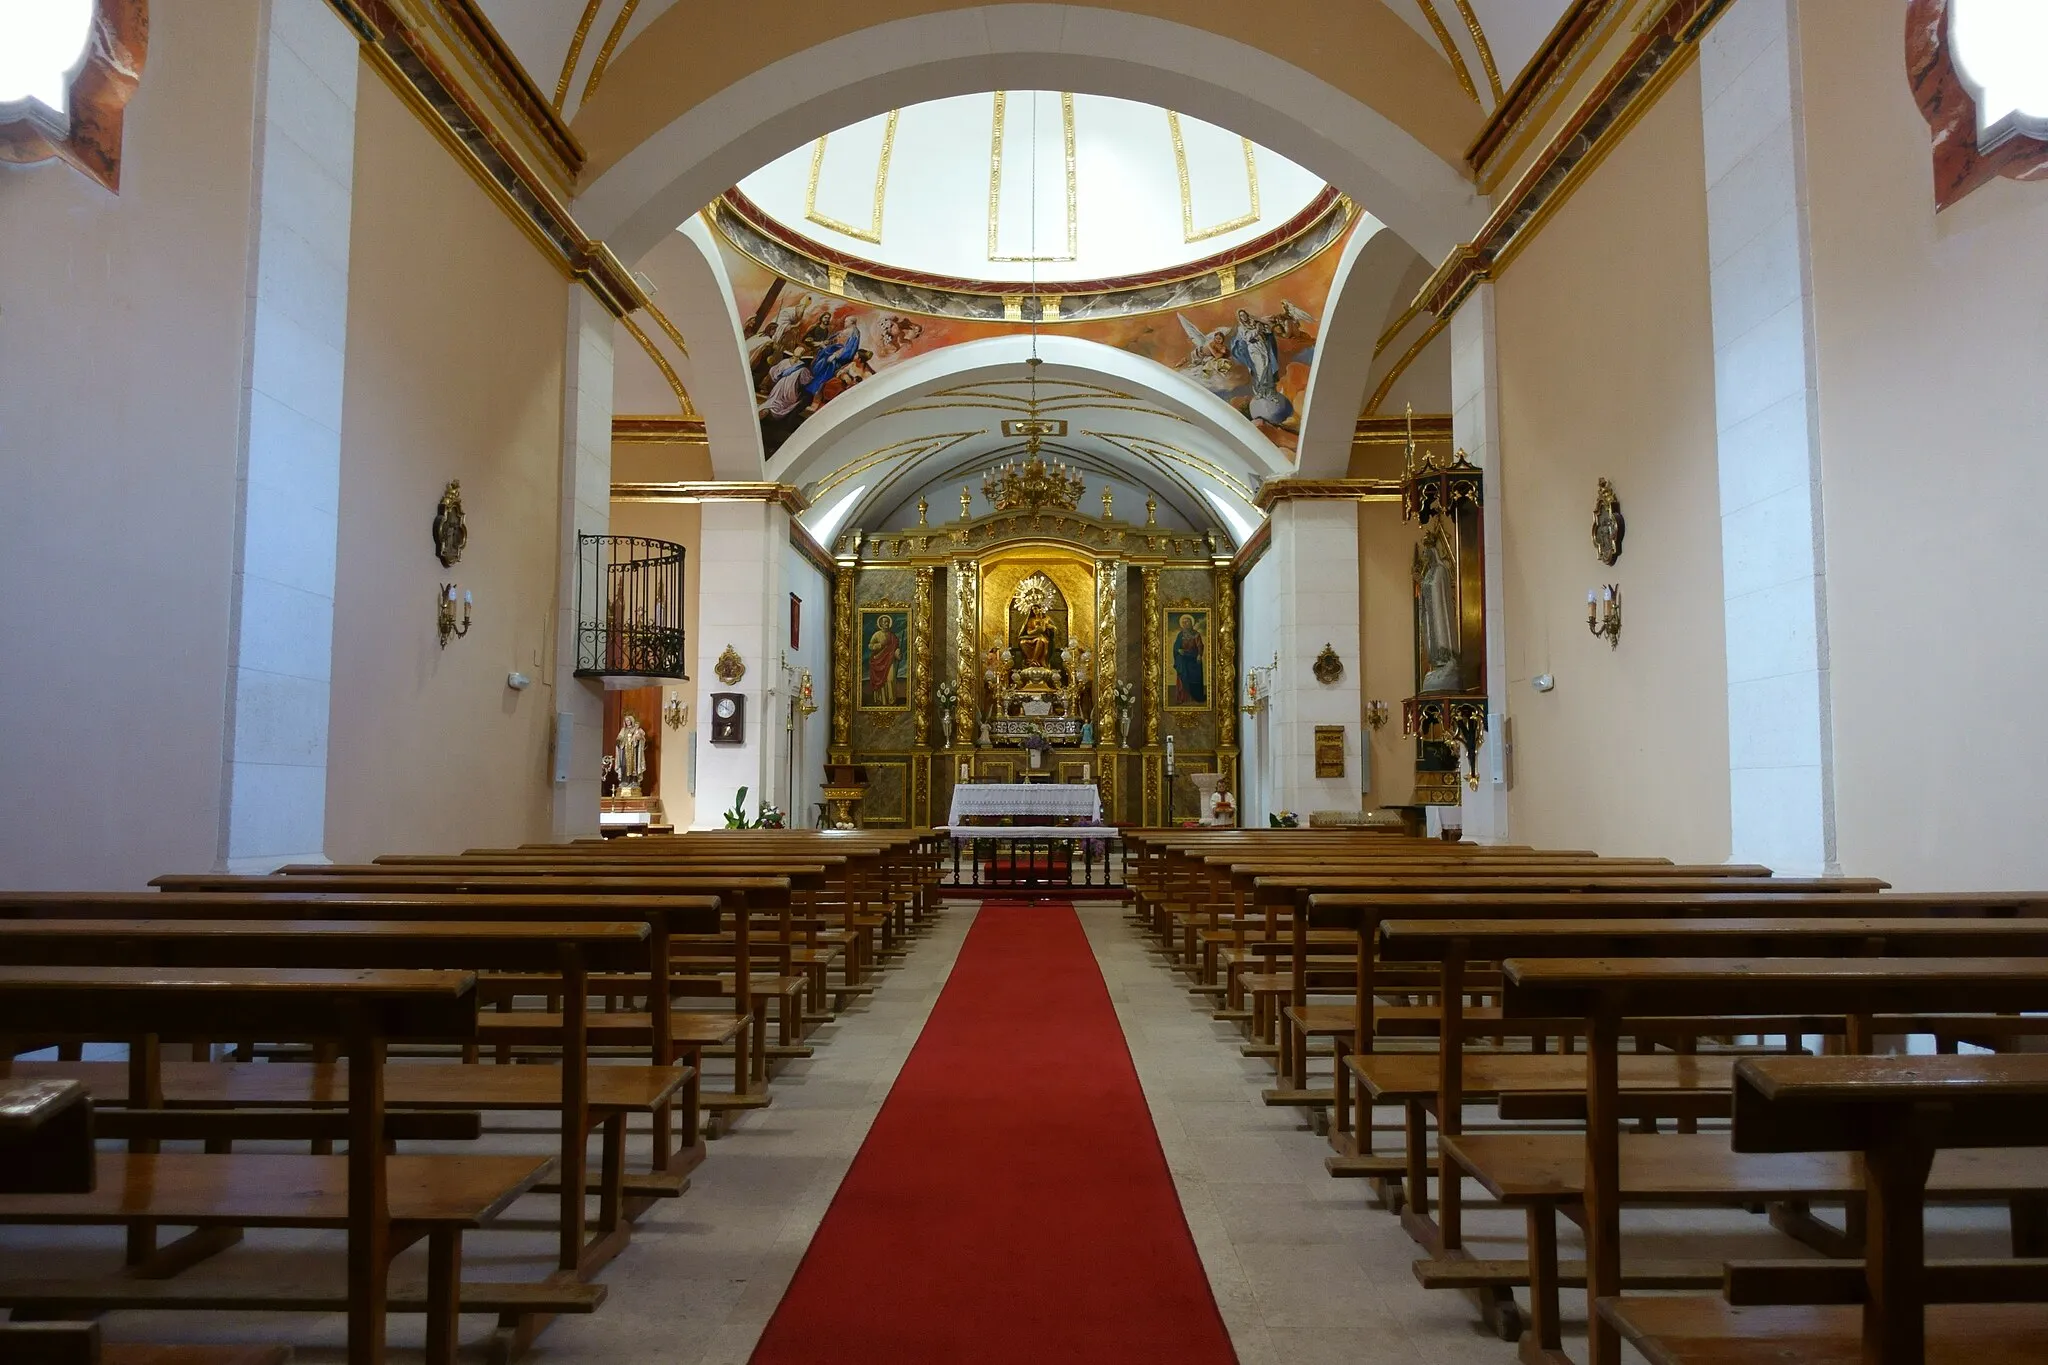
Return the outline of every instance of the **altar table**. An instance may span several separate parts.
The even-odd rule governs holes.
[[[1110,885],[1109,843],[1117,837],[1115,827],[1102,824],[1100,792],[1093,784],[1007,784],[956,785],[947,832],[954,842],[954,885],[1051,888],[1095,884],[1096,856],[1101,855],[1101,885]],[[969,853],[968,881],[962,882],[961,852],[964,845]],[[1011,819],[1009,824],[971,824],[971,820]],[[1080,855],[1080,879],[1075,879],[1077,851]]]
[[[1100,822],[1102,814],[1101,796],[1095,784],[1015,783],[976,783],[954,787],[949,825],[962,826],[971,817],[1027,817],[1049,825],[1061,819]]]

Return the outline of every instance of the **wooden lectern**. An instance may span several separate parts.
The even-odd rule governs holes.
[[[853,829],[862,827],[862,804],[867,785],[867,777],[863,765],[828,763],[825,767],[826,776],[821,793],[827,807],[825,827],[829,829]]]

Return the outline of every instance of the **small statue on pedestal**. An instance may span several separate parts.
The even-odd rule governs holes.
[[[617,794],[622,797],[638,797],[642,795],[641,784],[645,777],[646,763],[646,733],[633,713],[627,713],[615,743],[614,766],[618,781]]]
[[[1091,748],[1095,746],[1095,731],[1091,720],[1084,720],[1080,732],[1080,747]]]

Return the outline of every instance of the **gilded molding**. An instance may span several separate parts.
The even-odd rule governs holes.
[[[1169,109],[1166,113],[1176,166],[1184,240],[1187,245],[1210,239],[1257,223],[1262,215],[1255,147],[1249,138],[1240,138],[1248,188],[1249,211],[1244,215],[1198,230],[1194,223],[1189,169],[1179,114]],[[1231,281],[1222,287],[1222,293],[1234,292],[1234,269]]]
[[[1418,443],[1447,442],[1453,439],[1453,418],[1448,414],[1413,414],[1406,417],[1361,416],[1356,423],[1353,445],[1405,445],[1411,434]]]
[[[1368,501],[1399,500],[1401,481],[1382,479],[1336,479],[1318,480],[1291,478],[1270,480],[1261,486],[1255,504],[1263,511],[1269,511],[1278,502],[1291,500],[1325,500]]]
[[[639,0],[626,0],[608,33],[593,63],[592,69],[579,100],[579,106],[588,103],[595,94],[614,54],[639,4]]]
[[[1263,522],[1232,560],[1230,567],[1234,578],[1243,579],[1264,556],[1271,546],[1271,520]]]
[[[794,485],[772,482],[721,481],[676,481],[672,482],[616,482],[611,485],[611,496],[614,501],[688,503],[754,501],[778,504],[793,516],[809,509],[809,503]]]
[[[913,721],[913,748],[921,750],[930,748],[929,735],[932,683],[931,669],[933,593],[935,571],[932,566],[918,566],[914,572],[914,591],[911,611],[913,645],[910,707]]]
[[[638,343],[670,387],[678,403],[681,417],[692,418],[699,416],[676,370],[643,329],[628,315],[620,315],[617,320]]]
[[[1072,93],[1060,94],[1064,148],[1066,248],[1064,255],[999,255],[999,224],[1006,125],[1007,92],[997,90],[994,94],[987,215],[986,258],[991,262],[1062,262],[1075,260],[1078,254],[1078,202],[1075,117]]]
[[[952,560],[949,571],[953,593],[952,621],[954,650],[954,678],[957,691],[955,726],[956,744],[964,747],[974,742],[979,724],[976,699],[979,694],[981,669],[978,645],[979,623],[979,566],[975,559],[962,557]]]
[[[584,233],[554,185],[572,185],[584,154],[472,0],[328,0],[356,34],[371,65],[460,163],[567,277],[583,285],[617,318],[647,306],[646,294],[608,246]],[[541,170],[514,144],[515,136],[542,146],[551,164]],[[406,15],[414,10],[444,33],[426,35]],[[489,93],[509,103],[511,126],[486,104],[496,102]],[[470,67],[469,79],[458,73],[452,63]]]
[[[870,227],[863,229],[818,211],[817,194],[830,134],[822,135],[815,142],[808,175],[805,199],[805,218],[814,224],[870,244],[879,244],[882,239],[885,200],[894,144],[901,111],[892,109],[888,112],[872,190]]]
[[[854,588],[855,570],[851,564],[837,565],[834,581],[834,610],[832,664],[832,694],[833,762],[850,762],[852,757],[850,728],[854,707],[854,678],[855,668],[854,645],[855,625]]]
[[[1628,9],[1627,0],[1574,0],[1526,64],[1466,152],[1465,161],[1482,179],[1482,193],[1489,188],[1483,178],[1520,132],[1547,117],[1557,101],[1582,72],[1598,46],[1596,39],[1605,31],[1606,22]]]
[[[1388,370],[1367,400],[1362,411],[1365,418],[1374,418],[1400,378],[1436,338],[1447,324],[1449,314],[1433,316],[1430,323],[1416,338]],[[1414,315],[1421,316],[1419,308]]]
[[[1119,600],[1124,572],[1124,562],[1111,556],[1095,560],[1096,608],[1095,687],[1097,741],[1113,747],[1121,742],[1114,693],[1118,679],[1119,641]]]
[[[1503,96],[1503,88],[1493,54],[1480,22],[1472,8],[1469,0],[1453,0],[1473,40],[1489,85],[1490,93],[1494,103],[1497,107]]]
[[[829,578],[838,572],[838,567],[836,562],[824,547],[803,525],[800,520],[792,517],[789,522],[789,538],[791,544],[807,562]]]
[[[1482,102],[1469,70],[1447,27],[1434,7],[1432,0],[1418,0],[1419,6],[1435,35],[1462,89],[1477,105]]]
[[[1094,555],[1112,553],[1130,562],[1208,568],[1224,551],[1212,532],[1201,533],[1104,521],[1077,512],[1021,511],[992,513],[975,519],[866,534],[856,529],[842,530],[834,545],[836,555],[876,567],[890,567],[925,560],[942,560],[1020,542],[1076,548]]]
[[[1224,788],[1235,796],[1237,789],[1237,575],[1227,563],[1216,565],[1216,681],[1208,695],[1216,706],[1216,771],[1223,774]]]
[[[1672,0],[1650,21],[1643,23],[1628,48],[1505,195],[1473,241],[1454,249],[1419,291],[1415,302],[1444,323],[1479,284],[1496,278],[1696,56],[1698,39],[1734,0]]]
[[[701,416],[658,414],[615,414],[612,419],[612,438],[615,443],[648,444],[691,444],[708,445],[705,423]]]
[[[1148,749],[1157,748],[1161,741],[1161,694],[1163,687],[1159,633],[1160,603],[1160,570],[1158,566],[1148,565],[1141,570],[1143,608],[1142,631],[1143,678],[1141,684],[1146,744]]]
[[[569,89],[585,43],[602,4],[602,0],[587,0],[585,8],[573,32],[551,105],[558,114],[564,110]]]

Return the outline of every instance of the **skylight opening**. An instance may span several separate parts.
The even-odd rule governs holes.
[[[1242,547],[1257,531],[1257,524],[1251,521],[1238,511],[1231,501],[1212,490],[1204,489],[1203,494],[1217,512],[1231,527],[1236,543]]]
[[[32,99],[59,114],[67,114],[70,79],[86,51],[94,15],[94,0],[0,0],[0,105]]]
[[[2015,126],[2037,136],[2048,135],[2048,5],[2039,0],[1952,0],[1949,41],[1956,67],[1970,86],[1977,105],[1980,144],[1997,140],[1989,134]]]
[[[815,521],[807,523],[807,528],[820,543],[828,547],[842,522],[867,490],[868,485],[861,485],[854,488],[826,509],[819,513]]]

